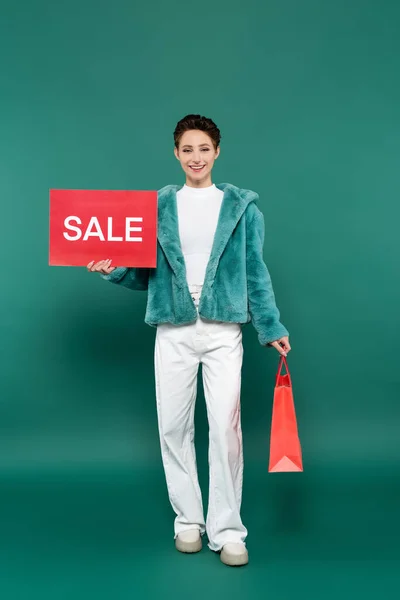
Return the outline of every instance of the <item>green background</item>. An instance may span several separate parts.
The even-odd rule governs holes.
[[[44,600],[206,597],[304,599],[399,597],[400,472],[399,417],[399,286],[400,4],[394,1],[257,1],[150,2],[75,0],[67,2],[4,0],[0,3],[0,182],[2,221],[0,460],[0,595],[4,600],[40,598]],[[143,324],[146,294],[116,287],[82,268],[48,267],[48,188],[158,189],[169,183],[184,183],[184,174],[173,154],[173,131],[177,121],[191,111],[211,117],[222,131],[221,153],[213,172],[213,182],[229,182],[258,191],[266,225],[265,253],[282,319],[291,335],[290,365],[304,459],[304,474],[268,474],[269,432],[277,352],[260,347],[251,324],[244,329],[242,410],[245,462],[242,518],[249,531],[250,564],[242,569],[227,568],[206,546],[199,555],[186,556],[174,551],[173,514],[168,501],[159,447],[154,394],[153,355],[155,329]],[[208,481],[206,415],[200,374],[195,437],[205,505]]]

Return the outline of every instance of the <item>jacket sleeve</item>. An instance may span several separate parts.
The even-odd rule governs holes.
[[[252,322],[257,332],[260,344],[264,346],[289,334],[288,330],[280,323],[280,313],[275,302],[275,297],[269,272],[263,258],[263,251],[265,231],[264,216],[255,204],[251,203],[246,212],[246,259],[247,277],[248,307]]]
[[[116,267],[110,274],[106,275],[101,274],[101,277],[105,280],[125,287],[132,290],[148,290],[148,283],[150,268],[119,267]]]

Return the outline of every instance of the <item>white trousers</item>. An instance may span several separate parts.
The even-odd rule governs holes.
[[[155,347],[155,374],[158,423],[162,458],[170,502],[175,513],[174,530],[175,536],[186,530],[198,528],[201,534],[207,533],[210,550],[219,551],[226,542],[244,542],[247,533],[240,516],[243,476],[243,455],[240,407],[241,372],[243,356],[242,335],[242,324],[217,322],[204,319],[198,315],[197,322],[185,325],[160,324],[157,328]],[[202,364],[203,382],[209,428],[209,496],[207,520],[204,520],[202,498],[198,480],[194,439],[194,414],[197,391],[197,375],[200,362]],[[198,308],[199,295],[192,295]]]

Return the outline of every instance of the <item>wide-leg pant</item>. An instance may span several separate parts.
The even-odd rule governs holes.
[[[174,526],[175,539],[180,532],[197,527],[201,534],[207,532],[210,550],[219,551],[226,542],[244,542],[248,532],[242,523],[240,513],[243,477],[243,455],[240,407],[241,372],[243,356],[242,327],[239,323],[225,323],[207,320],[198,315],[197,322],[185,325],[160,324],[157,328],[155,347],[155,373],[157,412],[162,458],[170,502],[176,515]],[[202,498],[198,480],[194,439],[194,414],[197,391],[197,375],[200,362],[202,365],[203,381],[209,427],[209,498],[207,520],[204,520]]]

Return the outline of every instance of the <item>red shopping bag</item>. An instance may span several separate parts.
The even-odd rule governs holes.
[[[276,377],[276,382],[274,392],[270,444],[269,472],[286,472],[303,471],[302,455],[297,425],[291,379],[286,358],[281,356]],[[285,364],[287,374],[281,375],[282,364]]]

